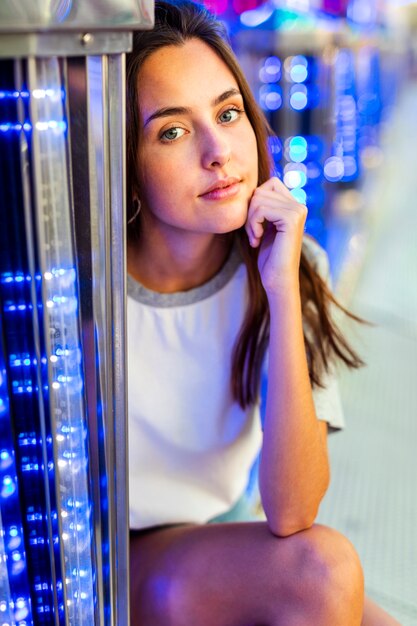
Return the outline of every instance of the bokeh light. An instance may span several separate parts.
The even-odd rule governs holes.
[[[295,85],[291,87],[290,94],[290,104],[291,108],[297,111],[301,111],[301,110],[305,109],[308,103],[308,93],[307,89],[305,85]]]
[[[263,85],[259,90],[259,101],[260,105],[264,110],[269,111],[275,111],[281,108],[283,100],[282,99],[282,91],[281,87],[275,84],[268,85]]]

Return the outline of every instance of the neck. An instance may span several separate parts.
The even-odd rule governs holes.
[[[182,233],[178,240],[164,237],[163,233],[158,231],[151,234],[142,232],[137,242],[128,244],[127,257],[127,268],[130,275],[148,289],[162,293],[174,293],[180,291],[185,291],[200,286],[217,274],[226,260],[232,244],[232,234],[220,235],[193,233]]]

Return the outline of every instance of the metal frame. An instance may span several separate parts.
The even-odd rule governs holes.
[[[0,58],[11,58],[46,57],[57,56],[61,57],[82,56],[104,54],[119,54],[129,51],[132,45],[132,34],[128,32],[98,32],[94,33],[83,30],[79,32],[69,33],[59,33],[55,32],[47,33],[0,33]]]
[[[85,0],[61,0],[57,2],[50,0],[3,0],[0,4],[0,31],[11,32],[60,31],[66,32],[70,31],[91,30],[131,31],[137,29],[151,28],[153,23],[153,4],[151,0],[100,0],[100,2],[89,2]]]

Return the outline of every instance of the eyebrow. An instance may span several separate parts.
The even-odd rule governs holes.
[[[161,118],[177,115],[185,115],[191,113],[191,109],[187,107],[163,107],[158,109],[149,116],[144,123],[144,127],[148,125],[152,121],[156,119]],[[229,98],[237,95],[241,96],[242,95],[239,89],[235,88],[231,88],[221,94],[215,98],[212,102],[212,106],[216,106],[220,104]]]

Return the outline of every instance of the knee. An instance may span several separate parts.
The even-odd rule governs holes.
[[[159,574],[155,572],[145,580],[140,593],[140,607],[134,616],[131,610],[131,620],[132,626],[176,626],[189,626],[191,616],[192,618],[198,607],[195,590],[192,589],[192,580],[185,573],[177,572]]]
[[[323,621],[318,623],[331,623],[331,619],[336,620],[347,620],[347,616],[351,615],[352,619],[333,623],[360,623],[360,615],[362,614],[364,586],[362,569],[359,558],[353,546],[347,538],[332,529],[317,525],[306,531],[292,537],[295,541],[293,568],[288,580],[288,600],[302,607],[304,605],[311,614],[317,613]],[[324,618],[324,614],[329,617]]]
[[[360,588],[363,582],[362,569],[359,558],[355,549],[351,543],[345,536],[334,530],[323,526],[315,526],[312,533],[302,539],[299,555],[302,570],[308,578],[312,578],[319,583],[325,581],[327,588],[331,589],[342,581],[344,587],[350,587],[354,590]],[[350,585],[345,584],[350,581]]]
[[[164,573],[159,573],[155,572],[144,578],[140,587],[135,590],[131,588],[131,622],[132,626],[161,626],[165,624],[176,624],[174,617],[175,606],[174,603],[174,596],[172,592],[173,584],[172,577]]]

